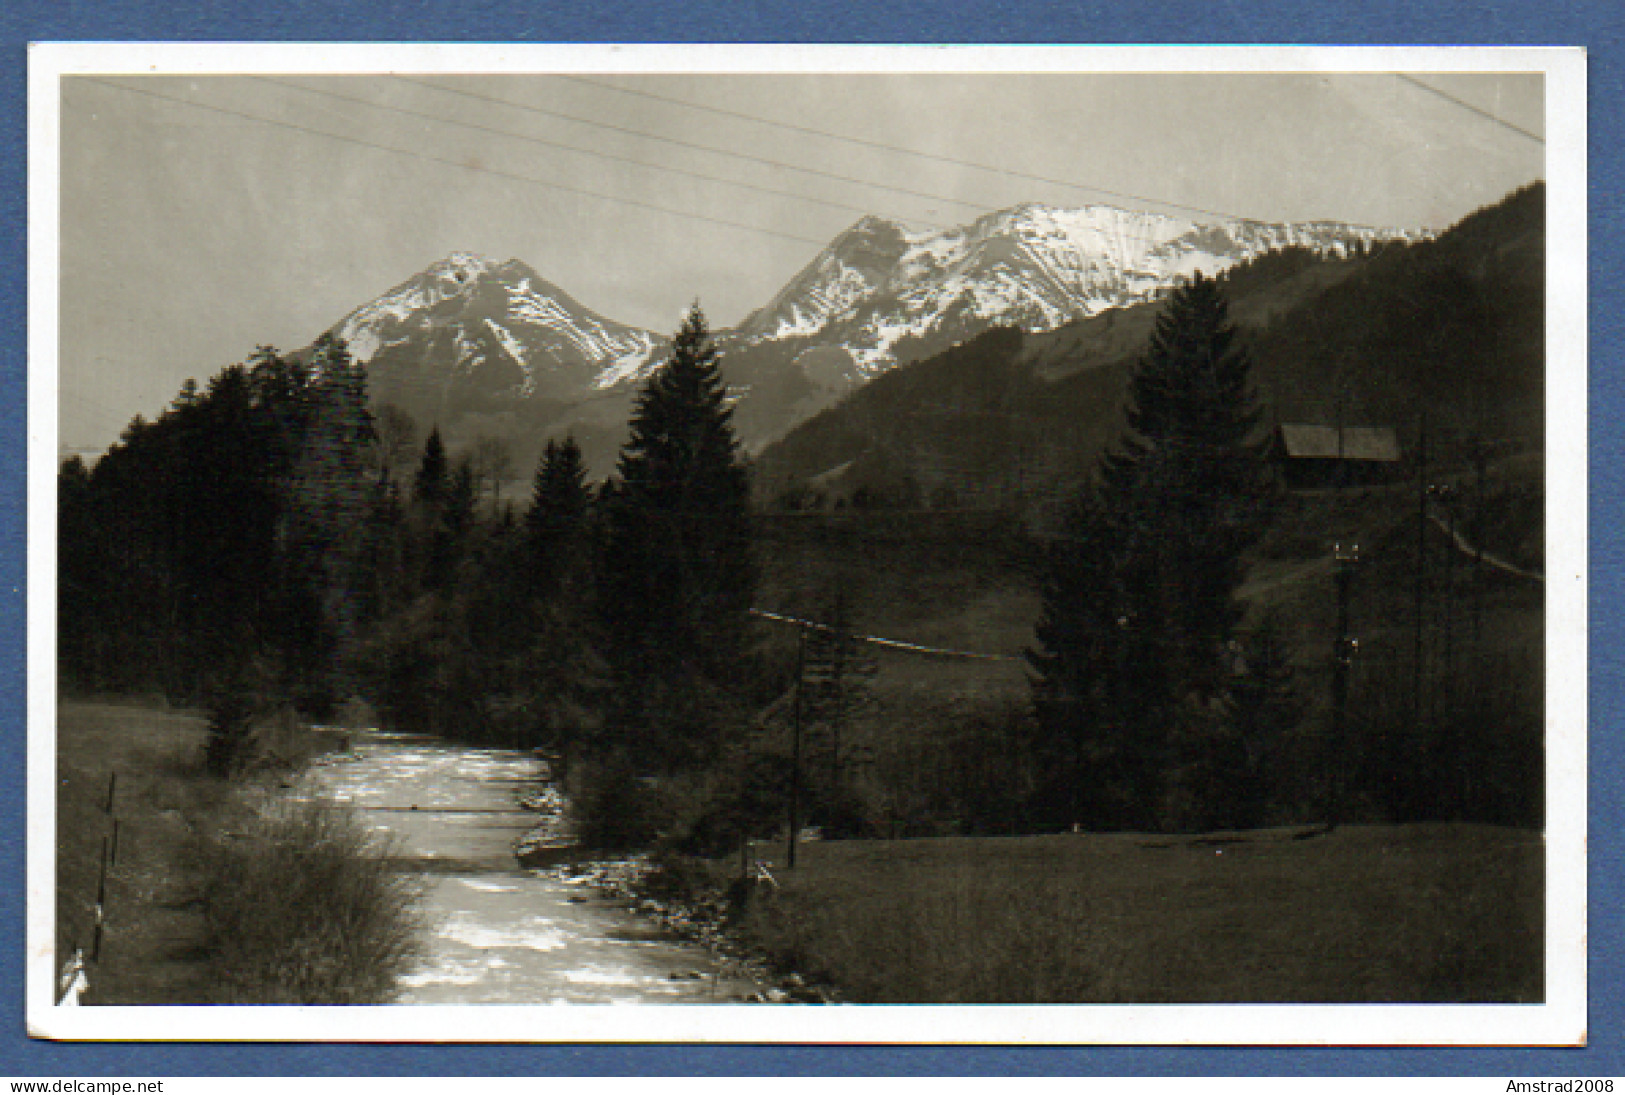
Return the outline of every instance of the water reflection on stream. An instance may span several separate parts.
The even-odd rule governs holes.
[[[761,989],[743,970],[698,946],[676,938],[587,887],[519,868],[512,852],[514,842],[537,818],[517,807],[517,793],[538,778],[539,762],[520,752],[463,747],[421,737],[368,733],[356,737],[354,752],[311,771],[312,793],[355,807],[363,823],[393,838],[394,853],[429,876],[424,905],[430,924],[424,961],[403,980],[402,1003],[483,1003],[726,1002],[752,998]]]

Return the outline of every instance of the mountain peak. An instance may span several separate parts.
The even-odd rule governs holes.
[[[996,321],[1036,332],[1110,308],[1152,300],[1170,284],[1199,270],[1213,275],[1266,250],[1292,244],[1335,255],[1374,231],[1341,225],[1262,225],[1244,221],[1202,221],[1096,203],[1071,208],[1034,201],[986,212],[967,225],[918,230],[884,217],[866,215],[842,233],[763,308],[748,316],[737,332],[747,340],[815,337],[840,344],[852,358],[856,379],[866,378],[897,364],[897,345],[959,339]],[[1375,232],[1379,238],[1403,233]]]
[[[1300,226],[1217,220],[1210,223],[1107,205],[1060,206],[1034,201],[982,213],[968,224],[936,228],[871,213],[852,222],[765,304],[733,330],[716,333],[757,440],[825,407],[851,388],[907,360],[928,355],[998,324],[1037,333],[1109,309],[1157,299],[1167,286],[1199,270],[1212,275],[1267,250],[1292,245],[1335,255],[1364,240],[1400,234],[1333,224]],[[517,258],[496,262],[472,251],[458,249],[352,313],[333,328],[367,366],[375,395],[448,427],[463,422],[465,432],[502,428],[529,434],[566,423],[593,437],[601,455],[618,444],[617,401],[662,361],[668,345],[664,335],[614,322],[586,307]]]
[[[442,416],[432,401],[447,399],[454,388],[465,402],[490,406],[538,396],[567,401],[584,398],[593,391],[639,378],[657,355],[660,339],[652,333],[610,321],[578,303],[517,258],[496,264],[471,251],[455,251],[376,299],[354,310],[332,329],[348,342],[356,359],[367,362],[370,377],[379,393],[430,417]]]
[[[449,279],[461,284],[465,284],[476,279],[491,269],[491,265],[479,254],[468,251],[454,251],[446,257],[432,264],[424,273],[431,278]]]

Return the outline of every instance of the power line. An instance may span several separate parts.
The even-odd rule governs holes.
[[[396,80],[449,94],[556,118],[688,149],[721,155],[775,168],[801,173],[835,181],[986,211],[986,205],[952,197],[883,183],[694,142],[611,123],[583,118],[579,116],[505,98],[444,86],[430,81],[397,75]]]
[[[661,133],[652,133],[612,122],[601,122],[591,119],[584,119],[577,114],[568,114],[562,110],[554,110],[532,104],[502,97],[459,88],[452,88],[426,80],[417,80],[408,76],[394,75],[395,80],[447,94],[451,94],[498,106],[510,107],[553,119],[562,119],[595,128],[654,141],[705,153],[715,154],[779,169],[783,171],[793,171],[858,186],[895,193],[930,201],[940,201],[984,213],[988,210],[988,206],[938,193],[932,193],[927,190],[916,190],[906,187],[896,187],[869,179],[861,179],[855,175],[845,175],[830,171],[823,171],[817,167],[808,167],[762,156],[754,156],[750,153],[740,153],[727,148],[718,148],[714,145],[701,145],[695,141],[688,141]],[[1015,171],[1004,171],[1003,167],[993,167],[973,162],[954,159],[890,145],[882,145],[876,141],[862,141],[857,138],[847,138],[818,130],[807,130],[823,136],[831,136],[836,140],[849,140],[898,153],[957,164],[1003,175],[1011,175],[1020,179],[1030,179],[1092,193],[1104,193],[1111,196],[1136,201],[1148,201],[1154,205],[1165,205],[1232,221],[1251,224],[1266,224],[1266,221],[1217,210],[1205,210],[1199,206],[1181,205],[1175,201],[1163,201],[1158,198],[1153,198],[1084,185],[1057,179],[1047,179],[1041,175],[1031,175]],[[1161,247],[1179,236],[1173,236],[1166,239],[1129,232],[1115,232],[1114,239],[1129,240],[1154,247]],[[571,80],[604,88],[657,99],[664,97],[623,88],[617,88],[612,84],[602,84],[572,76],[565,76],[565,80]],[[807,127],[797,127],[788,123],[777,123],[741,114],[744,119],[758,120],[766,125],[783,125],[794,130],[803,130]],[[710,107],[701,107],[697,104],[688,104],[680,99],[668,99],[679,106],[691,106],[695,109],[710,109]],[[785,193],[790,197],[800,197],[781,190],[770,190],[770,193]],[[717,110],[722,114],[729,115],[735,113],[728,110]],[[935,227],[943,227],[928,220],[920,223],[931,224]],[[855,209],[859,206],[842,206]],[[859,210],[866,214],[870,210]],[[907,218],[915,221],[919,218]]]
[[[536,178],[532,176],[485,167],[307,127],[297,123],[272,118],[92,77],[79,77],[87,82],[130,93],[250,121],[451,167],[592,198],[600,201],[634,206],[670,215],[763,235],[767,235],[820,247],[827,245],[828,241],[691,212],[637,199],[607,195],[588,189]]]
[[[848,203],[804,195],[677,167],[652,163],[644,160],[507,130],[351,96],[281,80],[261,76],[252,78],[272,85],[327,98],[482,133],[568,151],[578,154],[750,190],[769,195],[789,198],[861,214],[868,213],[868,209]]]
[[[1430,93],[1541,145],[1545,144],[1544,138],[1497,115],[1474,105],[1405,73],[1395,73],[1398,79]]]
[[[566,80],[623,94],[662,102],[686,108],[879,150],[1010,177],[1049,184],[1084,192],[1157,205],[1229,220],[1255,221],[1255,218],[1228,212],[1016,170],[885,143],[689,101],[579,76],[562,76]]]
[[[63,387],[58,390],[59,397],[69,399],[116,417],[122,417],[122,413],[114,409],[108,405],[98,400],[68,388]]]
[[[86,81],[122,91],[372,149],[617,204],[628,205],[693,220],[822,247],[830,241],[698,213],[633,198],[603,194],[598,191],[401,148],[312,128],[301,124],[85,76]],[[398,76],[394,79],[452,94],[512,107],[632,135],[868,187],[981,210],[986,208],[966,201],[697,144],[604,123],[594,122],[527,104],[441,86],[425,81]],[[580,148],[548,140],[346,96],[262,77],[265,83],[509,138],[564,148],[579,153],[617,159],[654,170],[665,170],[785,197],[861,212],[863,207],[788,192]],[[1137,241],[1156,248],[1170,241],[1129,232],[1111,233],[1116,239]],[[1245,218],[1235,218],[1250,223],[1264,223]],[[1223,218],[1231,215],[1206,211]]]

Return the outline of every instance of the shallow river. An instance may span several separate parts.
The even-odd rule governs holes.
[[[751,997],[762,988],[737,966],[696,945],[678,939],[587,886],[519,868],[511,849],[517,838],[536,823],[537,817],[517,807],[518,792],[534,786],[540,762],[518,752],[460,747],[423,738],[369,733],[356,737],[354,753],[311,771],[315,794],[352,806],[366,825],[393,838],[394,854],[428,874],[425,908],[430,924],[424,961],[402,980],[401,1003],[426,1003],[729,1002]]]

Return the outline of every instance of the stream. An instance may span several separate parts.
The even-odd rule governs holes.
[[[539,818],[517,806],[519,793],[535,788],[542,762],[524,753],[456,745],[434,739],[368,731],[353,736],[353,752],[333,755],[309,771],[307,794],[350,806],[366,826],[390,839],[392,856],[424,873],[427,884],[422,906],[428,921],[424,958],[401,982],[400,1003],[445,1004],[677,1003],[734,1002],[757,999],[762,988],[741,965],[679,938],[588,885],[519,867],[512,846]]]

